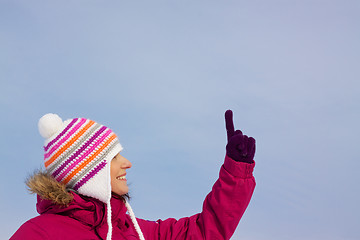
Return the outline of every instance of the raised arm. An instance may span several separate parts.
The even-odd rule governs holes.
[[[138,219],[141,228],[147,240],[199,240],[203,239],[212,240],[227,240],[231,238],[239,222],[249,203],[255,187],[255,180],[252,174],[255,163],[253,159],[255,151],[255,140],[246,136],[239,130],[234,131],[232,116],[232,111],[228,110],[225,114],[225,118],[228,141],[226,148],[227,152],[224,163],[220,169],[219,178],[213,186],[212,190],[204,200],[202,212],[193,216],[182,218],[178,220],[172,218],[165,220],[160,220],[153,222]]]

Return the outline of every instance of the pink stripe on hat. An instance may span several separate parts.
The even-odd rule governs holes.
[[[50,149],[50,151],[44,154],[44,158],[47,159],[51,156],[51,154],[63,144],[66,140],[70,139],[75,132],[86,122],[86,119],[80,119],[80,122],[75,125],[74,128],[73,128],[67,133],[65,137],[64,137]]]
[[[93,153],[95,149],[103,143],[104,139],[112,133],[113,132],[109,129],[107,129],[107,130],[99,139],[95,140],[93,145],[89,148],[88,148],[84,154],[83,154],[73,162],[58,176],[56,178],[57,181],[61,182],[64,177],[71,171],[76,168],[77,168],[77,165],[84,160],[84,159],[89,157]]]

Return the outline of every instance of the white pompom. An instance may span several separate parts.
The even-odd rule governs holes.
[[[48,113],[39,119],[38,126],[39,131],[42,137],[43,137],[46,139],[50,138],[52,136],[62,128],[63,124],[63,122],[61,118],[56,114]]]

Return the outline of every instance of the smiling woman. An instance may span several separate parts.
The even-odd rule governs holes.
[[[46,114],[39,121],[38,125],[40,134],[45,138],[44,151],[44,159],[45,171],[34,174],[27,182],[30,191],[37,194],[37,210],[40,215],[24,223],[10,239],[15,240],[46,239],[60,240],[67,239],[79,240],[83,239],[156,240],[194,240],[209,239],[226,240],[230,239],[249,203],[255,186],[255,180],[252,174],[254,166],[255,140],[242,134],[240,130],[234,130],[232,119],[232,113],[229,109],[225,115],[226,127],[228,139],[225,161],[220,171],[219,178],[204,201],[202,212],[189,217],[185,217],[178,220],[171,218],[165,220],[149,221],[136,218],[129,203],[127,195],[129,190],[126,178],[126,171],[133,166],[130,161],[120,154],[123,149],[116,134],[109,128],[94,121],[83,118],[76,118],[63,121],[57,114]]]

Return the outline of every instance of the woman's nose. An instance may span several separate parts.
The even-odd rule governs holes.
[[[126,168],[124,169],[131,168],[132,167],[132,163],[127,159],[125,157],[122,165],[122,168]]]

